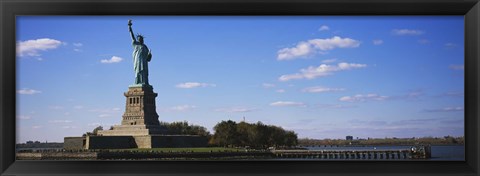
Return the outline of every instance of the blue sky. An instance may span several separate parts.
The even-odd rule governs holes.
[[[152,51],[153,57],[149,65],[149,80],[158,94],[156,101],[159,120],[168,122],[183,121],[207,127],[212,133],[214,124],[224,120],[255,122],[259,121],[297,132],[300,138],[343,138],[347,135],[363,138],[446,136],[464,136],[464,25],[463,16],[390,16],[386,17],[360,16],[237,17],[113,16],[19,16],[17,23],[17,142],[24,142],[28,140],[53,141],[63,141],[64,136],[78,136],[100,125],[107,127],[120,123],[125,101],[123,94],[134,81],[131,41],[127,24],[129,19],[133,20],[133,31],[145,35],[145,43]]]

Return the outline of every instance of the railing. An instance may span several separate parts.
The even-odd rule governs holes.
[[[202,159],[207,160],[214,159],[304,159],[327,160],[394,160],[417,159],[427,159],[431,157],[431,150],[429,146],[419,146],[408,149],[392,150],[379,150],[375,149],[367,150],[348,150],[344,149],[332,150],[287,150],[239,151],[218,151],[212,152],[176,151],[154,151],[150,150],[140,151],[132,150],[120,151],[95,149],[97,150],[58,151],[50,150],[52,151],[17,152],[17,159],[50,160],[75,159],[111,160],[122,159],[136,160],[153,159]]]

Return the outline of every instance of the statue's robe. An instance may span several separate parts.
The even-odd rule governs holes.
[[[148,62],[149,62],[151,58],[151,54],[149,50],[146,45],[141,43],[137,41],[133,41],[132,45],[134,49],[133,52],[133,57],[135,76],[135,84],[149,84],[148,81]]]

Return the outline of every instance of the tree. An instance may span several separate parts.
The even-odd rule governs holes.
[[[268,147],[268,139],[269,133],[268,135],[268,130],[267,126],[263,124],[263,123],[259,121],[255,126],[255,128],[256,134],[253,143],[254,141],[255,146],[259,147],[264,148]]]
[[[206,137],[210,136],[210,134],[205,127],[196,125],[191,125],[187,123],[189,122],[184,121],[182,122],[174,122],[170,123],[164,122],[160,122],[160,125],[166,129],[166,133],[172,135],[191,135],[208,136]]]
[[[238,143],[237,142],[238,139],[236,126],[236,122],[230,120],[226,121],[223,121],[214,126],[215,133],[213,137],[216,144],[226,147],[227,146],[233,146]]]
[[[257,122],[256,124],[251,124],[244,122],[236,123],[230,120],[228,121],[223,121],[217,124],[214,128],[215,132],[212,139],[210,140],[210,144],[221,146],[248,146],[256,148],[265,148],[273,146],[279,147],[280,146],[293,146],[297,145],[297,135],[292,131],[287,131],[280,127],[271,125],[266,125],[261,122]]]
[[[96,136],[99,130],[103,130],[103,127],[101,126],[97,126],[99,127],[94,128],[92,132],[87,132],[82,135],[83,137],[90,136]]]
[[[248,132],[252,131],[252,126],[249,124],[245,122],[241,122],[237,124],[237,134],[238,134],[237,138],[236,145],[241,146],[248,146],[251,144],[250,137],[251,133]]]
[[[92,132],[92,133],[95,137],[97,135],[99,130],[103,130],[103,127],[101,126],[99,126],[95,128]]]
[[[285,145],[288,146],[296,146],[298,143],[298,138],[296,133],[292,131],[287,131],[286,135],[284,141],[285,139]]]

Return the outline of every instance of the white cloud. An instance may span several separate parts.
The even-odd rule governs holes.
[[[318,104],[320,105],[315,106],[319,108],[334,109],[338,109],[351,108],[356,107],[352,105],[348,105],[334,104]]]
[[[464,111],[464,108],[462,107],[444,107],[446,108],[434,109],[427,109],[424,111],[429,112],[449,112]]]
[[[376,94],[364,94],[366,95],[360,94],[356,94],[358,95],[350,96],[344,96],[339,99],[340,101],[351,102],[361,102],[373,100],[376,101],[381,101],[385,100],[389,98],[388,96],[383,96]]]
[[[292,60],[297,58],[298,57],[307,56],[313,54],[315,51],[311,45],[312,44],[310,44],[306,42],[300,42],[296,47],[290,48],[284,48],[278,51],[277,54],[277,60]]]
[[[270,103],[270,106],[305,106],[305,104],[301,102],[284,101],[278,101],[276,102]]]
[[[216,112],[222,112],[231,113],[235,113],[250,112],[256,110],[255,108],[238,107],[231,107],[229,108],[223,108],[215,109]]]
[[[330,30],[329,26],[325,25],[322,25],[319,29],[319,31],[325,31]]]
[[[113,115],[117,116],[119,112],[120,113],[121,112],[121,108],[100,108],[96,109],[91,109],[87,111],[92,112],[94,112],[100,114],[97,116],[101,118],[108,117],[109,117]]]
[[[47,122],[51,123],[70,123],[73,121],[69,120],[52,120]]]
[[[187,89],[191,88],[206,87],[216,87],[216,85],[214,84],[205,83],[193,82],[187,82],[185,83],[181,83],[176,85],[177,88],[182,88]]]
[[[75,52],[81,52],[82,50],[78,47],[82,47],[84,45],[81,43],[73,43],[73,46],[77,47],[73,49]]]
[[[112,115],[108,114],[101,114],[97,116],[101,118],[109,117]]]
[[[80,105],[77,105],[72,108],[76,109],[83,109],[84,107]]]
[[[108,130],[110,126],[114,126],[118,124],[112,124],[104,123],[95,122],[87,124],[87,126],[95,127],[102,126],[104,130]]]
[[[453,70],[464,70],[464,65],[450,65],[449,68]]]
[[[283,89],[279,89],[275,91],[278,93],[282,93],[287,92]]]
[[[24,120],[30,120],[31,118],[31,116],[20,115],[16,117],[19,119]]]
[[[313,87],[308,87],[302,90],[304,92],[315,93],[332,92],[343,91],[346,89],[342,88],[331,88],[319,86],[315,86]]]
[[[425,33],[425,32],[420,30],[406,29],[395,29],[391,31],[393,32],[392,33],[396,35],[420,35]]]
[[[291,60],[315,54],[316,53],[324,53],[325,51],[332,50],[336,48],[354,48],[359,46],[360,42],[356,40],[348,38],[342,38],[338,36],[333,36],[335,37],[324,39],[313,39],[306,41],[302,41],[298,43],[295,47],[290,48],[286,48],[280,49],[277,53],[277,60]]]
[[[430,41],[426,39],[422,39],[418,40],[418,43],[422,44],[426,44],[430,43]]]
[[[79,127],[73,126],[62,126],[63,129],[75,129]]]
[[[322,63],[326,64],[333,63],[337,61],[337,59],[325,59],[327,60],[322,60]]]
[[[20,94],[30,95],[35,94],[41,93],[41,91],[32,89],[25,88],[23,89],[17,90],[17,93]]]
[[[272,88],[276,86],[275,84],[265,83],[264,83],[261,85],[265,88]]]
[[[304,76],[298,73],[295,74],[283,75],[279,77],[279,80],[282,81],[288,81],[294,79],[304,79]]]
[[[186,111],[191,110],[196,108],[196,106],[190,105],[178,105],[180,106],[175,106],[170,108],[171,110],[178,111]]]
[[[42,38],[40,39],[30,40],[24,41],[20,41],[16,43],[16,50],[17,56],[40,56],[39,51],[45,51],[58,48],[62,43],[63,42],[54,39],[46,38]]]
[[[119,108],[105,108],[101,109],[93,109],[89,110],[89,112],[93,112],[108,113],[116,113],[120,112],[121,109]]]
[[[446,92],[442,94],[437,96],[438,97],[445,97],[443,96],[452,97],[464,97],[464,94],[461,90],[460,92],[456,91],[451,91],[453,92]]]
[[[117,56],[113,56],[109,59],[104,59],[99,62],[107,64],[113,63],[117,63],[122,61],[123,59],[120,57]]]
[[[39,125],[38,125],[32,126],[33,129],[38,129],[43,127]]]
[[[94,112],[99,113],[98,117],[103,118],[109,117],[113,115],[111,114],[117,114],[119,113],[121,109],[119,108],[105,108],[103,109],[92,109],[87,111],[92,112]]]
[[[89,123],[88,126],[101,126],[101,123],[96,122],[94,123]]]
[[[446,43],[443,45],[447,48],[455,48],[457,45],[453,43]]]
[[[407,98],[411,98],[415,99],[419,98],[424,95],[425,95],[424,91],[422,90],[415,90],[408,92],[406,96],[403,97]]]
[[[49,106],[50,109],[57,110],[63,109],[63,107],[61,106]]]
[[[374,40],[372,41],[374,45],[379,45],[383,44],[383,40],[377,39],[378,40]]]
[[[300,73],[289,74],[280,76],[279,79],[281,81],[287,81],[295,79],[314,79],[314,78],[327,76],[333,74],[333,72],[348,70],[367,67],[367,65],[365,64],[347,63],[344,62],[340,63],[336,64],[338,65],[333,65],[321,64],[321,65],[317,67],[311,66],[307,68],[303,69],[300,70]]]

